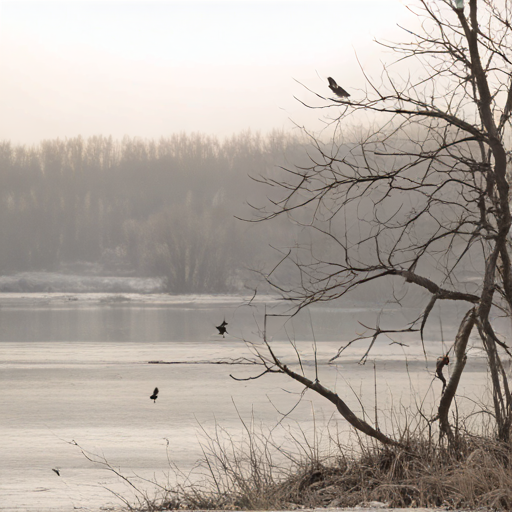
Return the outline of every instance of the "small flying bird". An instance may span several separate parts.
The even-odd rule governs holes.
[[[53,471],[58,475],[56,476],[60,476],[60,471],[57,469],[52,468],[52,472]]]
[[[216,326],[216,327],[221,335],[224,337],[225,337],[225,333],[227,333],[227,331],[226,327],[228,324],[224,319],[222,323],[218,326]]]
[[[338,96],[342,98],[347,98],[351,95],[350,94],[337,84],[335,80],[331,77],[328,77],[329,84],[329,88]]]
[[[154,403],[156,403],[156,400],[158,397],[159,390],[156,386],[155,388],[152,395],[151,394],[150,399],[154,400]]]

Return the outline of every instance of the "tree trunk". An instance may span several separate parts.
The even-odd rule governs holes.
[[[460,378],[465,366],[467,357],[466,352],[467,343],[475,322],[475,308],[471,308],[466,314],[460,325],[455,341],[454,350],[455,362],[453,370],[445,390],[441,398],[438,410],[438,415],[440,423],[441,432],[447,436],[450,442],[454,442],[454,435],[448,420],[448,414],[458,386]]]

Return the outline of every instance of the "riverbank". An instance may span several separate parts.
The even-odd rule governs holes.
[[[360,507],[350,508],[332,508],[328,509],[324,508],[310,509],[302,509],[301,512],[375,512],[384,510],[387,512],[410,512],[411,508],[383,508],[378,504],[368,504]],[[126,512],[126,509],[118,508],[103,507],[98,509],[77,508],[61,508],[37,509],[37,512],[76,512],[76,510],[83,512]],[[2,508],[2,511],[7,512],[35,512],[35,509]],[[420,508],[416,508],[414,512],[439,512],[439,509]],[[250,511],[253,512],[293,512],[291,511]],[[208,512],[205,510],[198,510],[192,512]],[[457,512],[459,511],[453,510],[451,512]],[[481,510],[478,512],[485,512]]]
[[[207,487],[193,485],[166,489],[163,499],[141,503],[140,511],[181,510],[286,510],[387,508],[512,511],[512,448],[510,444],[468,434],[460,434],[449,446],[436,435],[414,431],[408,427],[399,440],[402,446],[387,446],[360,439],[358,453],[341,447],[338,453],[330,457],[317,456],[307,443],[303,445],[304,455],[291,463],[287,471],[275,464],[276,454],[293,457],[293,453],[269,444],[268,439],[254,437],[241,448],[223,445],[214,438],[205,454],[204,465],[210,472]],[[427,427],[427,423],[419,421],[413,428]]]

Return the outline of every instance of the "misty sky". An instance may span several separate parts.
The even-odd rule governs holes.
[[[355,55],[356,51],[366,71],[378,73],[378,62],[383,56],[372,38],[404,39],[396,24],[406,25],[410,15],[404,0],[274,1],[81,1],[44,1],[0,0],[0,138],[19,143],[35,143],[46,138],[98,135],[159,137],[182,131],[201,132],[223,136],[247,129],[266,132],[274,128],[292,128],[294,122],[318,131],[322,112],[304,108],[294,97],[315,104],[315,96],[296,81],[320,93],[332,97],[325,78],[332,76],[355,97],[364,83]]]

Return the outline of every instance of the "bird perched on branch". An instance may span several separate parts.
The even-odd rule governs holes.
[[[337,84],[335,80],[331,77],[328,77],[329,84],[329,88],[338,96],[342,98],[347,98],[351,95],[350,94]]]
[[[227,331],[226,327],[228,324],[224,319],[222,323],[218,326],[216,326],[216,327],[221,335],[224,337],[225,337],[225,333],[227,333]]]
[[[446,355],[438,358],[436,364],[436,377],[440,379],[441,380],[443,384],[442,393],[444,393],[446,386],[446,380],[444,376],[442,371],[444,367],[444,366],[449,364],[449,359],[448,355]]]
[[[154,403],[156,403],[156,400],[158,397],[159,390],[156,386],[155,388],[152,395],[151,394],[150,399],[154,400]]]

